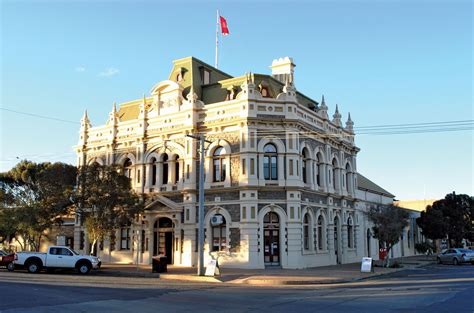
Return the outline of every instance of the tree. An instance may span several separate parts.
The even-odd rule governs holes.
[[[374,236],[386,249],[387,255],[384,261],[384,265],[388,267],[389,265],[389,253],[395,244],[399,241],[405,227],[408,226],[408,221],[409,215],[407,211],[399,207],[392,205],[382,206],[371,208],[368,213],[369,220],[375,225],[372,228]]]
[[[83,166],[80,168],[78,178],[78,187],[73,198],[76,205],[76,211],[80,216],[84,224],[89,238],[92,243],[92,249],[91,254],[96,254],[95,248],[98,241],[102,240],[119,226],[127,223],[141,211],[143,207],[139,202],[139,198],[131,188],[130,179],[120,173],[119,168],[115,166],[101,166],[97,164]]]
[[[31,247],[35,250],[39,250],[41,238],[45,230],[51,227],[62,223],[62,218],[70,211],[72,203],[71,195],[75,185],[77,172],[74,166],[62,163],[36,163],[25,160],[19,163],[8,172],[0,174],[0,236],[3,241],[10,240],[14,237],[20,237],[24,240],[19,242],[23,250]]]
[[[423,234],[430,239],[443,239],[447,238],[450,245],[460,246],[463,239],[467,239],[472,240],[473,232],[474,206],[474,202],[473,197],[463,194],[458,195],[454,192],[445,196],[445,198],[434,202],[431,206],[427,206],[426,211],[421,213],[420,217],[417,219],[417,223],[422,229]]]

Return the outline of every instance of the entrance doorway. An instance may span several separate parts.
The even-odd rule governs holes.
[[[339,232],[340,234],[339,227],[339,218],[336,216],[334,219],[334,247],[336,258],[336,262],[337,264],[341,264],[340,246],[339,239]]]
[[[153,256],[162,255],[167,257],[167,264],[173,264],[173,253],[174,231],[174,225],[171,219],[163,217],[156,220],[154,224],[153,243]]]
[[[273,212],[268,212],[264,217],[264,225],[263,229],[264,233],[264,262],[266,266],[276,266],[280,265],[280,229],[279,218],[277,214]]]

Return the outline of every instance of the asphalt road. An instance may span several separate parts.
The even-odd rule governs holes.
[[[474,313],[474,266],[433,265],[428,267],[398,272],[391,275],[354,283],[327,285],[272,287],[261,287],[240,285],[210,284],[188,284],[163,282],[158,279],[147,278],[103,277],[97,275],[82,276],[71,274],[31,274],[18,272],[10,273],[0,270],[0,312],[49,312],[145,312],[329,312],[433,312]]]

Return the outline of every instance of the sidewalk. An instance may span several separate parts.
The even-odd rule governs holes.
[[[98,275],[136,277],[151,277],[166,281],[218,283],[261,285],[296,285],[319,284],[330,284],[356,281],[369,278],[388,274],[402,270],[425,266],[435,262],[435,257],[425,256],[416,256],[393,259],[391,261],[396,261],[403,266],[400,268],[390,268],[374,267],[374,272],[370,273],[360,273],[360,263],[354,263],[296,270],[276,268],[258,269],[243,269],[225,268],[221,269],[221,275],[214,277],[204,277],[196,275],[196,269],[191,267],[186,267],[168,266],[168,272],[159,274],[157,273],[151,273],[151,265],[137,267],[133,265],[104,264]],[[377,260],[376,265],[380,263]]]

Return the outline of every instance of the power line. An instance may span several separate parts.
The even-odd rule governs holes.
[[[376,128],[397,127],[408,127],[412,126],[413,127],[427,125],[427,126],[431,125],[435,125],[462,123],[462,124],[466,123],[470,124],[474,123],[474,120],[460,120],[458,121],[451,121],[431,122],[420,123],[400,124],[384,125],[366,126],[354,127],[354,129],[359,129]]]
[[[474,120],[460,120],[456,121],[448,121],[430,122],[416,123],[394,124],[367,126],[354,127],[355,135],[387,135],[410,134],[420,133],[443,132],[460,131],[473,130],[474,124]],[[74,124],[76,125],[81,123],[54,117],[19,111],[0,107],[1,110],[24,115],[45,119],[52,120]],[[324,137],[340,137],[340,134],[320,134],[312,133],[311,136]],[[272,131],[268,130],[264,131],[260,130],[260,133],[266,133],[271,132],[274,134],[286,134],[289,133],[281,130]],[[360,129],[360,133],[356,131]],[[299,132],[293,132],[296,133],[302,134]]]
[[[35,117],[45,119],[52,120],[69,123],[76,124],[81,124],[78,122],[76,122],[59,118],[48,116],[42,115],[26,112],[19,111],[6,108],[0,107],[0,109],[6,111],[18,114],[20,114]]]

